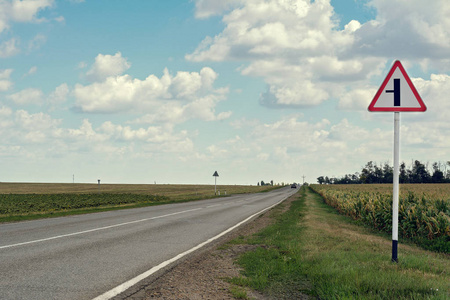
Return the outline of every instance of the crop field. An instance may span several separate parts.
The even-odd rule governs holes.
[[[400,188],[399,205],[399,237],[408,238],[426,248],[450,254],[450,184],[401,184]],[[392,185],[384,184],[356,185],[321,185],[315,184],[310,187],[322,196],[327,204],[335,208],[340,212],[377,230],[388,232],[392,232]]]
[[[141,184],[92,184],[66,184],[44,183],[0,183],[0,221],[11,221],[77,213],[82,213],[127,207],[134,207],[203,199],[214,197],[214,185],[169,185]],[[272,186],[217,185],[217,190],[221,196],[235,194],[264,192],[278,187]]]

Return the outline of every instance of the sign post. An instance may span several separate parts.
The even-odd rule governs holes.
[[[215,171],[213,175],[215,178],[215,196],[217,194],[216,183],[217,176],[218,178],[219,176],[217,171]]]
[[[392,262],[398,262],[398,218],[399,196],[399,169],[400,161],[399,157],[400,139],[400,112],[422,112],[426,111],[426,107],[401,63],[397,60],[393,65],[369,106],[368,110],[372,112],[394,112],[394,148],[393,193],[392,216]]]

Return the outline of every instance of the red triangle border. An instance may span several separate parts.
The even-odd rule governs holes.
[[[427,109],[425,105],[417,91],[409,77],[399,60],[394,62],[394,63],[388,74],[373,99],[368,108],[369,111],[374,112],[403,112],[407,111],[418,112],[423,112]],[[384,91],[387,84],[391,78],[393,74],[398,67],[403,75],[411,90],[419,103],[420,107],[374,107],[380,96]]]

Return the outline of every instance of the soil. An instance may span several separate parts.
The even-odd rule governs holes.
[[[116,297],[113,299],[141,300],[162,299],[193,300],[216,299],[235,299],[230,292],[231,284],[225,279],[239,276],[241,269],[235,262],[238,257],[245,252],[250,251],[260,246],[256,245],[234,244],[228,242],[239,237],[243,237],[250,236],[258,232],[273,222],[272,216],[275,209],[287,210],[294,199],[296,199],[296,195],[293,195],[276,208],[270,210],[233,231],[212,245],[207,246],[203,249],[195,253],[163,273],[152,278],[148,278],[136,286]],[[270,297],[247,289],[247,294],[250,299],[274,299]]]

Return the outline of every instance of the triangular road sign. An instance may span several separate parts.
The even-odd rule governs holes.
[[[406,72],[401,63],[397,60],[392,67],[369,106],[368,110],[372,112],[383,111],[395,112],[414,111],[422,112],[426,111],[426,107]]]
[[[213,175],[214,177],[218,177],[219,176],[217,171],[215,171]]]

